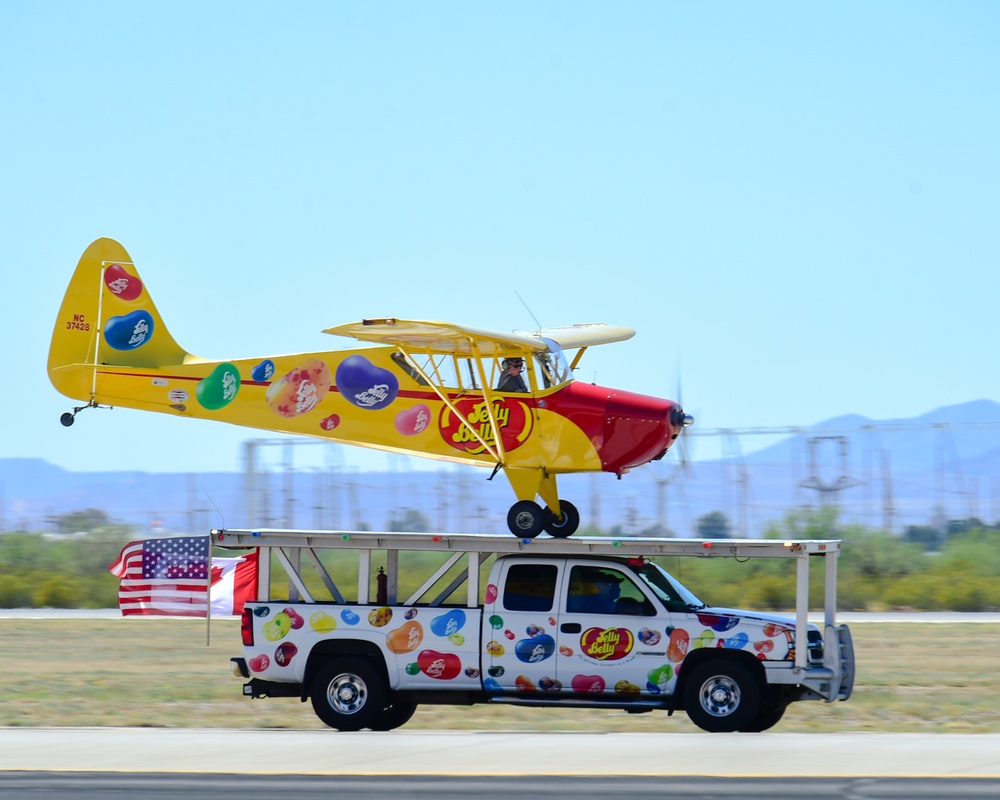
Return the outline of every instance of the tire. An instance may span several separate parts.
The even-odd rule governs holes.
[[[393,730],[405,724],[412,717],[416,710],[417,704],[413,702],[393,700],[388,707],[384,710],[381,718],[372,726],[372,730],[383,731]]]
[[[543,529],[547,521],[547,515],[538,504],[533,501],[528,500],[518,502],[511,506],[507,517],[508,527],[515,536],[527,538],[535,538]]]
[[[548,520],[544,527],[545,531],[556,538],[565,538],[571,536],[579,528],[580,516],[578,509],[571,503],[564,500],[560,500],[561,515],[557,518],[547,506],[544,512]]]
[[[342,731],[356,731],[366,728],[376,729],[389,704],[386,683],[374,664],[363,658],[338,658],[327,662],[319,668],[311,684],[311,701],[315,712],[321,721],[332,728]]]
[[[727,659],[714,659],[698,665],[686,679],[683,699],[686,712],[693,723],[704,730],[711,732],[730,732],[748,730],[761,710],[761,694],[758,682],[748,668],[736,661]]]
[[[749,724],[740,730],[747,732],[761,732],[770,729],[780,721],[784,714],[788,703],[775,706],[766,706],[762,705],[757,714]]]

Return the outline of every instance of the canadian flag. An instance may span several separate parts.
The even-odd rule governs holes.
[[[245,602],[257,599],[257,581],[258,549],[251,553],[233,558],[211,558],[211,588],[210,599],[212,616],[241,616]]]

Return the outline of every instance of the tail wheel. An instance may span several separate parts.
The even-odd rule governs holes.
[[[315,713],[327,725],[340,731],[356,731],[366,728],[376,729],[383,718],[389,705],[386,682],[375,666],[365,659],[351,658],[338,658],[325,663],[317,672],[311,684],[311,700]]]
[[[732,732],[750,729],[761,708],[761,696],[759,684],[747,667],[733,660],[715,659],[701,664],[686,678],[684,692],[684,707],[689,717],[698,727],[710,732]]]
[[[548,520],[543,529],[555,538],[565,538],[570,536],[579,528],[580,516],[578,509],[568,501],[560,500],[559,505],[562,513],[557,518],[549,508],[544,509]]]
[[[549,516],[535,501],[526,500],[518,502],[511,506],[507,516],[507,520],[510,531],[516,536],[528,538],[535,538],[544,528]]]

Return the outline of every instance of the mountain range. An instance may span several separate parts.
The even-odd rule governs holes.
[[[617,481],[610,474],[561,476],[560,493],[579,507],[583,523],[634,535],[659,525],[681,536],[697,535],[698,518],[712,511],[724,512],[736,535],[757,536],[766,525],[794,508],[833,503],[841,508],[842,517],[893,530],[955,518],[977,517],[992,522],[1000,515],[1000,404],[986,399],[940,408],[917,417],[876,421],[856,414],[842,415],[799,430],[712,432],[729,440],[723,457],[679,462],[677,447],[664,459],[636,470]],[[409,510],[421,513],[437,531],[506,532],[506,510],[515,498],[503,477],[488,482],[489,470],[448,465],[429,469],[427,461],[390,471],[355,471],[339,468],[259,472],[255,476],[239,473],[70,472],[40,458],[0,458],[0,531],[49,529],[55,516],[90,508],[102,510],[115,521],[136,526],[139,531],[199,532],[214,527],[385,528]],[[756,433],[769,433],[775,443],[752,451]],[[690,451],[702,450],[702,440],[693,436]]]

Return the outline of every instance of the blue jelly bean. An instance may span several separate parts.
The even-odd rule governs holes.
[[[144,345],[152,338],[154,330],[154,322],[150,313],[144,310],[139,309],[122,316],[111,317],[106,324],[104,334],[105,340],[109,346],[117,350],[127,351],[136,349]]]
[[[515,646],[515,656],[524,663],[537,663],[543,661],[551,656],[555,650],[555,641],[549,634],[541,634],[534,637],[520,640]]]
[[[346,609],[341,612],[341,618],[347,625],[356,625],[360,620],[359,615],[349,609]]]
[[[466,615],[464,611],[460,609],[454,609],[444,614],[434,618],[431,622],[430,627],[432,632],[439,636],[446,637],[451,636],[462,628],[466,621]]]
[[[275,363],[270,359],[265,359],[252,369],[251,376],[254,381],[261,382],[269,381],[275,372]]]

